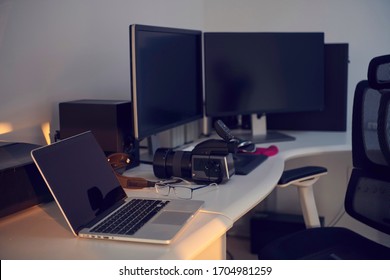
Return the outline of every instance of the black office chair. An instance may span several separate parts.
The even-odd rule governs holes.
[[[352,143],[353,169],[347,189],[344,206],[348,214],[359,221],[386,234],[390,234],[390,88],[390,55],[374,58],[370,63],[368,73],[368,80],[360,81],[356,87],[353,108]],[[258,254],[259,259],[390,259],[390,244],[384,246],[348,229],[339,227],[313,227],[278,239],[265,246]]]

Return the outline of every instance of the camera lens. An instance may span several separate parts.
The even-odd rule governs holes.
[[[155,151],[153,162],[153,167],[154,175],[159,178],[169,178],[173,176],[188,179],[192,179],[191,159],[192,153],[187,151],[174,151],[168,148],[160,148]]]

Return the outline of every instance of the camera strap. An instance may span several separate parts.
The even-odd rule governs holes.
[[[131,161],[129,155],[122,153],[115,153],[108,156],[108,161],[113,169],[114,172],[120,184],[123,188],[138,189],[149,187],[154,187],[155,182],[144,179],[146,178],[124,176],[123,173],[130,167]]]

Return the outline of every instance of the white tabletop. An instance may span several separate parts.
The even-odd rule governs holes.
[[[192,259],[205,249],[211,243],[225,234],[226,230],[230,228],[232,224],[227,218],[219,217],[213,214],[199,213],[176,239],[171,245],[160,245],[130,242],[78,238],[73,235],[61,214],[56,204],[52,202],[45,205],[35,206],[27,210],[0,220],[0,259],[7,259]]]
[[[234,175],[227,183],[214,187],[201,189],[194,192],[194,199],[205,200],[204,207],[170,245],[157,245],[118,241],[85,239],[76,237],[72,234],[58,208],[54,202],[37,206],[4,218],[0,219],[0,259],[189,259],[193,258],[226,233],[236,221],[264,199],[275,187],[284,169],[285,160],[296,157],[327,152],[351,150],[350,139],[346,133],[340,132],[286,132],[296,137],[297,141],[275,143],[279,150],[277,155],[270,157],[257,168],[246,176]],[[155,179],[151,165],[142,165],[127,172],[128,176],[141,176]],[[145,190],[126,190],[129,196],[157,196],[153,189]],[[258,145],[265,147],[272,144]]]

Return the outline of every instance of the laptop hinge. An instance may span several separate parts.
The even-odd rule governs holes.
[[[100,213],[94,218],[89,222],[79,227],[76,232],[79,233],[82,229],[89,228],[95,225],[102,220],[107,217],[107,215],[111,213],[115,210],[117,209],[126,202],[127,197],[125,197],[104,211]]]

